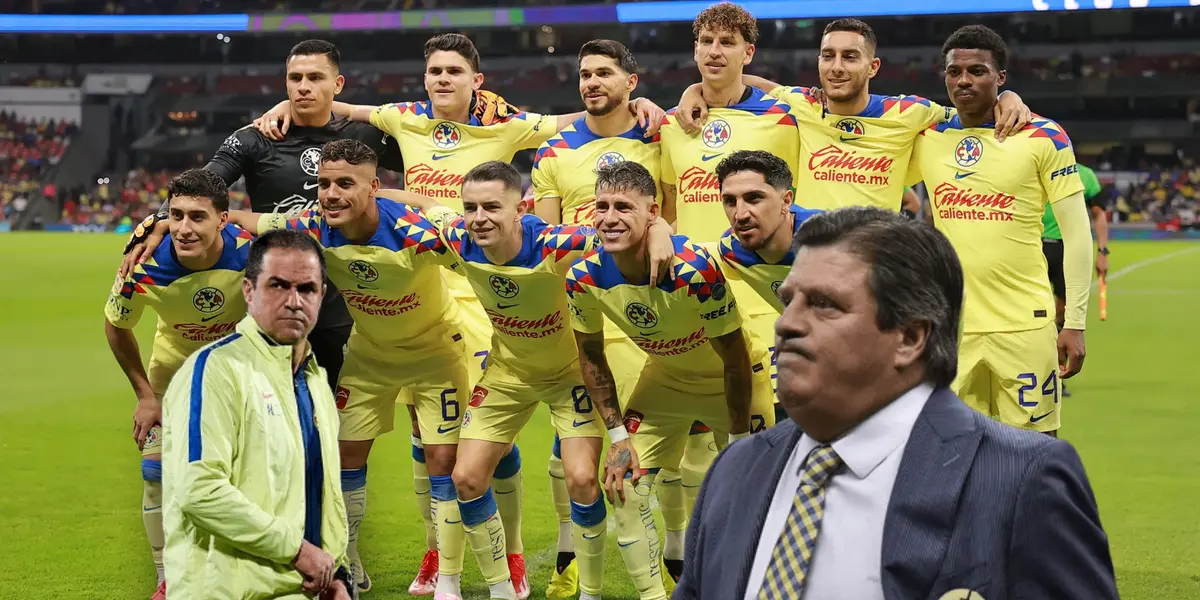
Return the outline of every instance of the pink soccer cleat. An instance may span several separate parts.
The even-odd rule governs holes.
[[[438,581],[438,555],[436,550],[428,550],[425,554],[418,572],[408,589],[409,594],[415,596],[426,596],[434,594]],[[449,597],[445,598],[438,597],[436,600],[456,600]]]
[[[511,581],[515,589],[518,600],[525,600],[530,597],[531,591],[530,586],[527,580],[525,562],[522,554],[508,554],[507,557]]]
[[[166,600],[166,585],[165,580],[159,582],[157,588],[155,592],[150,598],[150,600]]]

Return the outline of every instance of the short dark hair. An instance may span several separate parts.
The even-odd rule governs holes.
[[[372,164],[370,165],[378,165],[378,156],[371,148],[361,141],[354,139],[341,139],[328,142],[321,149],[320,163],[342,161],[352,165]]]
[[[321,272],[321,279],[325,277],[326,264],[321,248],[311,236],[294,230],[280,229],[273,230],[256,237],[252,242],[249,250],[244,277],[256,285],[262,270],[263,263],[268,252],[273,249],[289,249],[312,252],[317,256]]]
[[[657,188],[654,176],[640,163],[632,161],[622,161],[605,165],[596,170],[596,190],[605,189],[616,191],[622,190],[636,192],[642,195],[653,197],[657,197]]]
[[[877,207],[849,207],[815,215],[803,223],[794,237],[793,250],[842,244],[869,265],[868,285],[877,305],[876,325],[882,330],[890,330],[915,322],[928,323],[928,338],[922,357],[925,368],[925,380],[938,387],[949,386],[957,373],[959,329],[964,291],[963,271],[958,257],[948,239],[932,226]]]
[[[790,189],[793,179],[792,173],[786,162],[780,158],[768,152],[760,150],[740,150],[731,154],[719,162],[716,169],[716,175],[719,185],[723,185],[725,178],[731,174],[743,171],[752,171],[762,175],[767,184],[781,191]]]
[[[433,36],[424,45],[424,57],[426,61],[435,51],[449,51],[458,53],[466,59],[475,72],[479,72],[480,64],[480,55],[475,45],[466,35],[459,33],[447,33]]]
[[[168,201],[175,196],[184,196],[204,198],[211,200],[215,209],[219,212],[229,211],[229,199],[228,188],[224,180],[214,172],[201,168],[194,168],[183,172],[172,179],[168,185]]]
[[[577,65],[581,64],[582,60],[585,56],[596,55],[608,57],[614,60],[618,67],[627,73],[636,73],[639,67],[632,52],[625,46],[618,41],[603,39],[587,41],[579,50]]]
[[[505,190],[512,190],[520,194],[523,190],[521,174],[510,163],[499,161],[487,161],[476,166],[466,173],[463,184],[475,182],[501,182]]]
[[[750,12],[741,6],[732,2],[721,2],[705,9],[698,14],[693,22],[693,36],[698,38],[702,30],[725,31],[740,32],[746,42],[752,44],[757,42],[758,35],[757,22]]]
[[[854,18],[841,18],[833,21],[826,25],[821,36],[827,35],[833,32],[848,32],[860,34],[864,39],[871,52],[874,53],[877,47],[877,38],[872,28],[864,21]]]
[[[285,61],[285,67],[295,56],[320,55],[325,55],[333,66],[336,71],[340,69],[340,52],[334,44],[325,40],[317,39],[311,39],[297,43],[291,50]]]
[[[998,70],[1002,71],[1006,69],[1008,54],[1007,46],[1003,38],[995,31],[983,25],[969,25],[960,28],[950,35],[942,47],[942,55],[944,59],[949,51],[955,49],[970,49],[987,50],[991,52],[994,63]]]

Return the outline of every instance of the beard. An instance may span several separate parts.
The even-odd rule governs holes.
[[[602,104],[596,106],[585,104],[586,110],[589,114],[595,117],[601,117],[610,114],[616,109],[619,104],[619,101],[610,96],[607,96]]]

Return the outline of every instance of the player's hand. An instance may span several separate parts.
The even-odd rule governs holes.
[[[481,89],[476,91],[472,111],[472,115],[477,118],[482,125],[489,126],[506,120],[521,110],[507,102],[504,98],[493,92]]]
[[[148,216],[134,228],[122,252],[126,256],[131,249],[144,239],[147,234],[162,217],[159,213],[155,213]]]
[[[808,87],[808,94],[814,101],[818,103],[826,110],[828,109],[828,97],[821,87]]]
[[[692,84],[683,93],[675,113],[676,119],[682,129],[690,135],[699,133],[707,120],[709,106],[703,97],[701,84]]]
[[[305,577],[304,590],[309,593],[316,593],[327,589],[333,581],[333,577],[336,570],[333,557],[322,549],[305,540],[301,544],[297,557],[293,562],[294,567]]]
[[[1029,108],[1016,93],[1010,92],[1000,95],[994,110],[995,136],[996,140],[1002,142],[1008,136],[1014,134],[1031,122],[1032,114]]]
[[[344,581],[336,580],[327,588],[321,592],[320,600],[352,600],[352,597],[347,589],[346,591]]]
[[[278,141],[282,140],[289,129],[292,121],[292,113],[290,101],[286,100],[279,103],[258,118],[253,121],[254,128],[271,140]]]
[[[631,485],[636,486],[641,476],[639,461],[636,452],[632,446],[631,440],[627,439],[610,445],[605,465],[604,484],[609,502],[616,505],[618,497],[622,504],[625,500],[623,484],[627,474],[631,476]]]
[[[658,105],[646,98],[637,98],[630,102],[629,107],[630,112],[637,117],[639,126],[647,130],[643,137],[650,138],[656,135],[665,118],[665,112]]]
[[[670,226],[664,219],[659,219],[649,228],[649,245],[650,281],[652,285],[658,285],[664,277],[675,280],[675,273],[673,268],[675,257],[674,243],[671,237],[672,231]]]
[[[1097,252],[1094,263],[1095,270],[1098,276],[1102,277],[1106,276],[1108,269],[1108,256],[1102,253]]]
[[[142,450],[149,432],[152,428],[161,424],[161,402],[152,394],[148,396],[140,397],[133,416],[133,437],[140,451]]]
[[[125,256],[117,274],[122,278],[127,277],[133,270],[136,265],[143,263],[152,255],[164,239],[169,230],[169,223],[165,220],[160,220],[146,234],[144,240],[133,245]]]
[[[1057,340],[1059,363],[1059,378],[1068,379],[1081,372],[1086,353],[1084,335],[1084,331],[1075,329],[1068,329],[1064,328],[1060,333]]]

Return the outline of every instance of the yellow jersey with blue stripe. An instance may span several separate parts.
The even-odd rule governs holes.
[[[724,271],[730,280],[743,280],[760,297],[780,314],[784,309],[778,295],[779,288],[789,272],[794,261],[794,251],[790,250],[782,258],[775,262],[768,262],[757,253],[744,247],[730,228],[721,238],[719,248],[721,260],[726,267]],[[807,219],[824,211],[805,209],[793,204],[789,208],[793,221],[791,232],[792,238]]]
[[[722,336],[739,330],[742,324],[733,296],[728,290],[720,267],[707,251],[682,236],[672,236],[675,247],[674,279],[666,278],[655,287],[646,281],[628,282],[617,267],[612,256],[601,248],[576,260],[565,278],[574,329],[586,333],[601,333],[605,317],[616,323],[649,356],[649,361],[678,380],[685,382],[721,378],[725,364],[709,343],[710,338]],[[764,356],[765,350],[750,348],[751,362]]]
[[[531,174],[535,202],[552,197],[559,197],[563,224],[594,225],[596,170],[603,166],[624,161],[636,162],[646,167],[657,183],[660,179],[660,134],[647,138],[645,128],[636,125],[627,131],[616,136],[607,137],[599,136],[589,129],[585,118],[581,117],[541,145],[536,152]],[[661,203],[662,196],[660,188],[657,198]]]
[[[338,230],[330,227],[316,211],[307,211],[296,217],[274,214],[262,215],[259,224],[259,231],[284,228],[307,233],[319,243],[324,251],[328,278],[339,288],[354,321],[354,332],[377,345],[404,351],[417,351],[441,344],[459,333],[459,313],[442,278],[442,268],[453,268],[454,258],[435,226],[418,211],[398,202],[383,198],[375,198],[379,215],[378,229],[366,243],[354,244]]]
[[[729,222],[724,210],[715,170],[720,160],[738,150],[765,150],[779,157],[790,165],[796,165],[799,159],[800,141],[796,131],[797,122],[791,106],[754,88],[749,88],[740,103],[725,107],[710,108],[707,122],[699,135],[688,135],[678,124],[673,109],[669,110],[660,131],[662,160],[661,180],[676,187],[676,231],[696,243],[705,244],[714,249]]]
[[[538,217],[527,214],[522,217],[522,247],[517,256],[503,265],[494,264],[486,256],[481,248],[470,239],[463,218],[447,209],[429,210],[429,218],[440,225],[446,243],[457,256],[457,268],[468,280],[484,308],[493,328],[492,342],[487,368],[501,368],[525,383],[559,380],[564,371],[576,368],[577,354],[575,340],[569,325],[568,303],[563,288],[566,273],[575,260],[598,245],[595,229],[589,226],[549,225]]]
[[[1042,215],[1047,205],[1084,191],[1070,140],[1064,129],[1053,121],[1035,115],[1029,125],[999,144],[994,138],[994,124],[988,122],[977,127],[965,128],[957,117],[925,130],[918,140],[908,180],[924,180],[930,196],[935,225],[949,238],[962,262],[965,287],[963,333],[978,333],[1032,330],[1046,325],[1056,314],[1042,246]]]
[[[168,234],[145,263],[136,265],[127,277],[117,279],[109,295],[105,310],[105,318],[117,328],[132,329],[138,323],[145,308],[150,306],[157,314],[156,332],[150,358],[152,383],[158,393],[165,392],[165,384],[188,356],[208,343],[218,340],[233,332],[246,311],[242,282],[253,235],[235,225],[227,225],[219,232],[223,245],[221,256],[213,266],[204,270],[191,270],[179,263],[173,248],[172,237]]]
[[[481,163],[494,160],[510,162],[517,151],[536,148],[556,133],[557,116],[519,112],[502,121],[484,127],[474,115],[467,124],[434,118],[432,105],[427,101],[387,104],[376,107],[370,114],[370,124],[396,139],[405,165],[404,189],[433,198],[456,211],[462,212],[461,189],[466,173]]]
[[[801,149],[800,160],[792,165],[798,176],[797,196],[809,208],[831,210],[848,206],[873,206],[893,211],[900,211],[908,167],[917,136],[928,127],[948,120],[954,111],[918,96],[886,96],[871,94],[866,108],[856,115],[846,116],[829,113],[809,94],[809,88],[780,86],[770,93],[790,105],[798,122]]]

